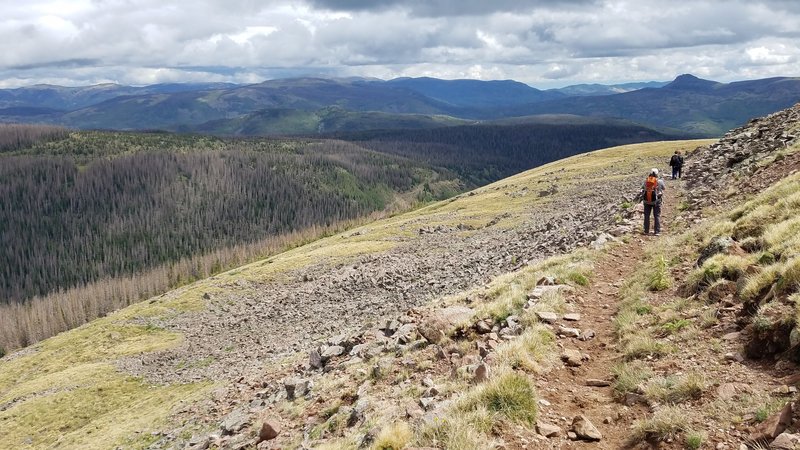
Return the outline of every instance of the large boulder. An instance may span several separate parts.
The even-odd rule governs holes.
[[[429,342],[435,344],[439,343],[446,337],[453,333],[458,327],[470,324],[475,314],[474,310],[470,308],[462,306],[452,306],[436,311],[420,323],[417,331]]]

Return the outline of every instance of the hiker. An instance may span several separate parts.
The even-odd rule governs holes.
[[[641,195],[644,206],[644,234],[648,234],[650,227],[650,215],[652,210],[654,222],[654,233],[656,236],[660,235],[661,226],[660,221],[661,204],[663,193],[665,189],[665,182],[658,177],[659,172],[657,168],[652,168],[644,183]]]
[[[681,178],[682,167],[684,162],[684,160],[681,154],[680,150],[676,150],[672,156],[670,160],[669,164],[672,168],[672,179]]]

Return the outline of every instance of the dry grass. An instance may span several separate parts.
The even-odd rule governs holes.
[[[669,345],[664,343],[652,336],[652,330],[644,330],[637,333],[628,335],[623,341],[623,345],[622,352],[623,356],[626,360],[630,360],[648,357],[658,357],[666,355],[672,352],[673,348]]]
[[[760,294],[765,291],[778,280],[783,267],[783,263],[775,263],[763,268],[760,272],[746,277],[745,283],[740,293],[740,297],[745,300],[753,300]]]
[[[532,372],[540,372],[552,366],[556,356],[555,335],[545,325],[535,324],[527,329],[516,339],[504,343],[496,350],[496,358],[499,365],[508,367],[512,369],[521,369]]]
[[[636,392],[648,380],[653,376],[653,372],[647,365],[640,361],[633,361],[629,362],[623,362],[616,365],[612,368],[612,372],[615,378],[613,385],[613,389],[615,396],[620,397],[624,396],[627,392]]]
[[[413,436],[412,430],[408,423],[399,421],[385,427],[381,430],[372,446],[372,450],[401,450],[410,442]]]
[[[657,409],[652,416],[646,419],[636,421],[633,426],[631,439],[635,442],[639,442],[650,440],[664,441],[677,439],[688,426],[688,420],[685,408],[677,406],[667,406]]]
[[[646,397],[653,402],[658,403],[662,403],[675,404],[700,397],[707,386],[707,382],[703,374],[697,372],[693,372],[688,374],[679,376],[661,376],[650,379],[643,389]]]
[[[716,254],[704,261],[702,266],[690,273],[686,281],[686,285],[693,291],[697,291],[712,284],[719,279],[725,279],[733,281],[737,280],[744,272],[747,266],[754,262],[749,258],[737,255]]]
[[[466,412],[452,411],[447,413],[447,417],[433,421],[425,425],[420,429],[416,442],[417,446],[422,446],[452,450],[482,450],[493,447],[493,442],[489,435],[495,422],[495,414],[484,408],[478,408],[472,411]]]

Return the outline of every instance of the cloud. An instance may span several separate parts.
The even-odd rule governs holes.
[[[59,79],[85,84],[113,80],[140,85],[154,80],[193,81],[205,75],[211,81],[247,82],[281,75],[372,76],[384,77],[424,75],[448,78],[511,78],[544,87],[560,83],[665,80],[686,72],[715,77],[721,81],[780,74],[800,74],[800,12],[800,2],[784,0],[674,0],[667,7],[657,0],[566,0],[559,1],[483,0],[391,0],[380,2],[361,0],[254,1],[232,2],[225,0],[29,0],[0,6],[0,74],[4,84]]]
[[[477,15],[483,15],[500,12],[514,12],[529,11],[540,8],[552,8],[580,6],[596,3],[596,0],[546,0],[530,1],[508,0],[495,0],[491,1],[479,0],[390,0],[383,1],[358,0],[311,0],[310,4],[316,7],[329,10],[359,12],[367,11],[380,12],[393,9],[403,10],[413,16],[434,17],[447,17]]]

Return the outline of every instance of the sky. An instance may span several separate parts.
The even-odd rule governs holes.
[[[269,79],[299,76],[396,78],[425,76],[449,79],[513,79],[541,89],[584,83],[615,83],[656,80],[664,82],[684,73],[724,82],[779,76],[800,76],[800,0],[561,0],[549,1],[483,0],[264,0],[0,0],[0,89],[44,83],[77,86],[111,82],[132,85],[178,82],[215,82],[256,83]]]

